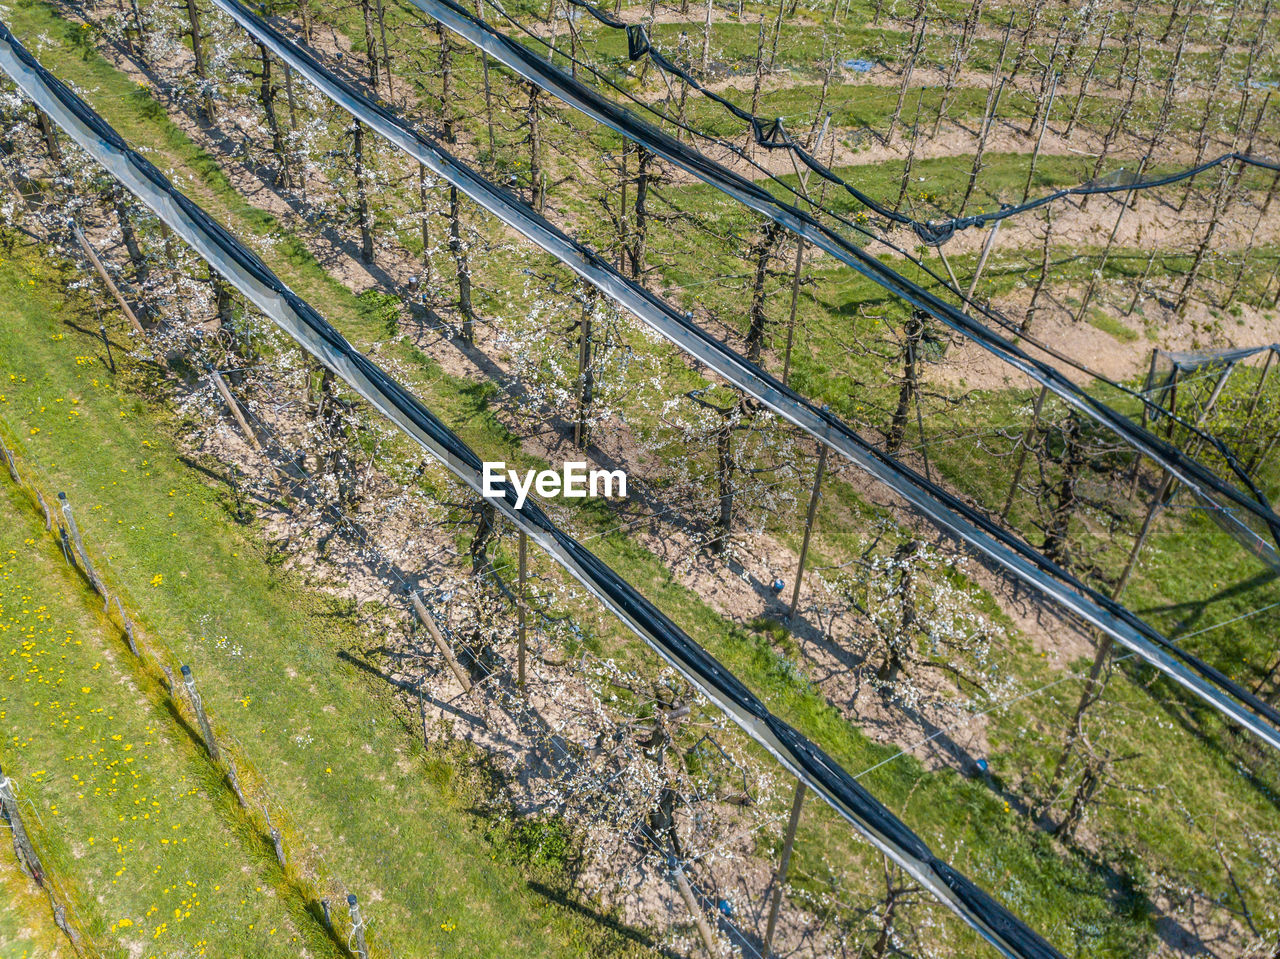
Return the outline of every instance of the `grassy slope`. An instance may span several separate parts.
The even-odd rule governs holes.
[[[14,959],[64,959],[75,954],[71,945],[54,923],[48,901],[36,885],[21,872],[9,849],[0,854],[0,944],[4,945],[6,957]]]
[[[0,508],[9,517],[0,533],[0,697],[6,773],[14,779],[46,867],[70,899],[81,929],[105,956],[178,955],[239,956],[247,946],[255,956],[340,956],[339,950],[287,886],[278,886],[279,871],[258,837],[248,831],[220,777],[188,734],[175,724],[160,687],[137,676],[134,663],[80,577],[66,565],[26,499],[7,481],[0,496]]]

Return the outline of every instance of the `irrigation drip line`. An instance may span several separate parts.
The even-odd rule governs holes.
[[[556,527],[535,501],[516,509],[516,490],[504,481],[502,498],[490,501],[689,682],[856,828],[872,845],[892,859],[1008,959],[1064,959],[1063,955],[966,877],[935,856],[930,847],[817,746],[773,713],[738,679],[602,561]],[[31,56],[4,24],[0,22],[0,67],[56,124],[135,195],[258,308],[480,496],[484,488],[481,459],[412,394],[356,349],[317,311],[293,292],[250,250],[169,182],[149,161],[131,149],[102,118]],[[233,8],[242,16],[257,20],[236,3]]]
[[[1033,358],[1023,348],[904,276],[793,205],[781,201],[759,185],[739,175],[601,95],[450,0],[409,0],[412,4],[527,80],[589,117],[678,166],[747,207],[771,219],[966,338],[972,340],[1045,387],[1155,461],[1205,502],[1218,524],[1262,561],[1280,570],[1280,522],[1263,493],[1220,441],[1204,433],[1201,437],[1216,448],[1253,494],[1252,498],[1226,482],[1202,464],[1078,386],[1050,364]],[[1222,508],[1213,493],[1246,509],[1265,524],[1275,543],[1268,543],[1254,529]]]
[[[765,149],[790,151],[814,173],[841,188],[882,218],[912,229],[923,243],[936,247],[946,243],[958,231],[973,227],[981,228],[1068,197],[1144,190],[1169,185],[1198,175],[1222,164],[1234,162],[1280,172],[1280,163],[1248,154],[1230,152],[1191,168],[1161,177],[1144,180],[1119,178],[1113,175],[1070,188],[1064,188],[1034,200],[1015,205],[1001,205],[1001,210],[938,221],[921,221],[891,209],[857,188],[815,157],[785,129],[781,117],[768,119],[752,114],[706,87],[688,71],[676,64],[654,46],[643,24],[629,24],[614,17],[586,0],[567,0],[610,28],[625,31],[628,43],[628,59],[634,62],[645,56],[660,70],[679,78],[703,96],[715,102],[749,127],[754,143]]]
[[[1150,665],[1274,747],[1280,749],[1280,712],[1209,664],[1187,654],[1127,608],[1090,587],[1025,542],[1002,529],[977,509],[861,438],[852,427],[826,409],[820,409],[696,325],[691,318],[617,271],[614,267],[512,196],[462,163],[353,85],[331,73],[310,53],[274,29],[235,0],[214,0],[215,4],[310,83],[369,128],[466,194],[490,213],[558,259],[577,274],[706,367],[862,469],[903,498],[941,528],[1143,658]]]

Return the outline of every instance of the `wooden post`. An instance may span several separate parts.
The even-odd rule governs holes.
[[[953,290],[958,294],[960,290],[960,284],[943,249],[940,245],[936,249],[951,281]]]
[[[470,692],[471,684],[470,678],[457,660],[452,650],[440,632],[434,620],[418,596],[416,592],[410,591],[409,596],[413,608],[419,619],[423,623],[436,646],[445,659],[450,668],[463,687],[464,692]]]
[[[774,887],[763,945],[762,954],[766,957],[771,953],[774,934],[793,849],[795,836],[807,787],[803,782],[797,780],[791,812],[778,869],[774,878]]]
[[[814,521],[828,450],[827,444],[821,443],[814,482],[807,510],[804,534],[792,597],[787,616],[788,619],[795,614],[799,600],[805,564],[810,543],[812,526]]]
[[[673,879],[691,914],[709,956],[714,959],[718,954],[714,937],[710,927],[698,904],[682,868],[677,864],[673,864],[671,871]]]
[[[240,805],[244,809],[248,810],[248,804],[239,781],[238,771],[233,759],[229,754],[224,759],[228,784]]]
[[[10,451],[4,443],[2,438],[0,438],[0,452],[2,452],[12,480],[16,484],[21,485],[21,482],[12,453]]]
[[[37,501],[43,511],[45,527],[45,531],[52,531],[53,527],[52,515],[50,510],[40,491],[36,489],[36,495]]]
[[[347,900],[349,914],[353,925],[352,932],[352,937],[354,941],[354,948],[358,959],[368,959],[368,949],[365,941],[364,926],[356,896],[348,893]]]
[[[216,763],[220,758],[219,750],[200,696],[197,690],[192,672],[189,666],[184,664],[180,668],[184,685],[193,708],[197,716],[199,726],[209,755]]]
[[[105,595],[105,588],[93,567],[86,553],[81,536],[65,492],[59,492],[58,497],[61,504],[61,510],[66,521],[79,558],[88,577],[95,590]]]
[[[797,239],[797,246],[790,300],[790,311],[784,355],[784,365],[782,375],[783,386],[788,384],[792,347],[798,304],[798,296],[801,279],[806,242],[802,237]],[[820,148],[828,130],[831,118],[829,111],[813,145],[813,153]],[[799,176],[801,191],[807,193],[808,167]]]
[[[16,855],[23,871],[39,885],[44,886],[45,875],[43,868],[21,820],[18,804],[12,786],[12,781],[6,778],[0,768],[0,812],[7,821],[11,832]]]
[[[121,619],[123,628],[125,632],[128,645],[131,652],[135,657],[139,656],[133,624],[127,615],[121,602],[118,596],[113,598],[117,606]]]
[[[286,868],[286,857],[283,845],[282,836],[279,830],[275,828],[271,820],[269,812],[265,804],[262,807],[263,814],[268,828],[268,832],[273,844],[274,849],[277,860],[282,870]]]
[[[240,427],[246,439],[255,450],[260,450],[260,445],[254,433],[243,414],[240,406],[231,393],[221,374],[215,369],[210,369],[210,376],[216,388],[230,409],[233,416]]]
[[[972,301],[976,288],[985,266],[996,235],[1003,221],[998,219],[993,225],[984,242],[976,269],[965,297],[965,302],[963,306],[967,309],[968,303]]]
[[[141,323],[122,295],[118,288],[105,269],[101,261],[76,222],[72,220],[68,224],[74,236],[89,260],[95,271],[119,306],[125,316],[136,331],[140,334],[145,335],[145,331]]]
[[[1025,440],[1025,434],[1019,437],[1018,444],[1020,448],[1019,456],[1010,488],[1000,514],[1000,520],[1005,520],[1011,507],[1023,471],[1028,450]],[[1041,411],[1048,392],[1048,386],[1043,386],[1034,408],[1032,425],[1029,431],[1033,432],[1038,429]]]
[[[517,684],[523,688],[526,683],[526,606],[527,600],[526,589],[527,567],[527,535],[522,529],[519,534],[518,557],[518,651]]]

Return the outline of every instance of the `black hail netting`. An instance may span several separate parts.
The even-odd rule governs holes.
[[[633,61],[646,57],[660,70],[678,78],[747,125],[756,144],[766,149],[779,149],[791,152],[812,172],[838,186],[863,205],[885,220],[912,229],[923,243],[933,246],[943,245],[959,231],[973,227],[982,228],[1069,197],[1080,197],[1152,189],[1184,181],[1227,163],[1236,163],[1280,172],[1280,163],[1268,158],[1232,151],[1185,170],[1155,178],[1139,179],[1134,175],[1107,178],[1105,182],[1092,182],[1060,190],[1021,204],[1002,206],[1001,210],[938,221],[922,221],[903,214],[868,195],[824,164],[786,131],[780,118],[769,119],[752,114],[711,90],[654,46],[643,25],[625,23],[585,0],[567,0],[610,28],[625,31],[628,44],[628,58]]]
[[[818,747],[770,712],[760,700],[668,618],[583,546],[557,528],[535,502],[516,510],[516,489],[504,482],[503,498],[492,502],[697,689],[859,830],[862,834],[1005,955],[1017,959],[1062,959],[1060,954],[971,881],[934,856],[928,846]],[[478,494],[483,487],[480,458],[411,394],[350,345],[317,311],[286,287],[251,251],[175,188],[153,165],[132,150],[90,107],[38,63],[4,25],[0,23],[0,66],[67,134],[133,192],[251,302]]]
[[[973,342],[1027,376],[1155,462],[1185,487],[1210,516],[1252,553],[1275,568],[1280,568],[1280,520],[1242,466],[1222,447],[1223,459],[1250,492],[1242,491],[1184,452],[1073,382],[1057,368],[1032,356],[1020,345],[943,300],[799,209],[633,114],[475,17],[451,0],[409,0],[417,7],[532,83],[609,128],[686,171],[840,261],[962,337]]]
[[[1011,535],[960,498],[863,440],[849,425],[826,409],[821,410],[708,334],[668,303],[623,276],[593,253],[401,121],[354,86],[330,72],[312,56],[233,0],[215,0],[218,6],[339,105],[421,163],[441,175],[481,205],[547,251],[692,356],[862,468],[905,499],[944,530],[973,547],[1011,573],[1107,633],[1180,684],[1276,745],[1280,713],[1218,670],[1180,648],[1124,606],[1082,583],[1054,560]],[[1222,695],[1223,691],[1249,708],[1244,710]]]

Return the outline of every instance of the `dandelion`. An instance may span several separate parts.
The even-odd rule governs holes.
[[[157,573],[152,578],[150,582],[152,586],[158,586],[162,584],[163,580],[163,574]]]

